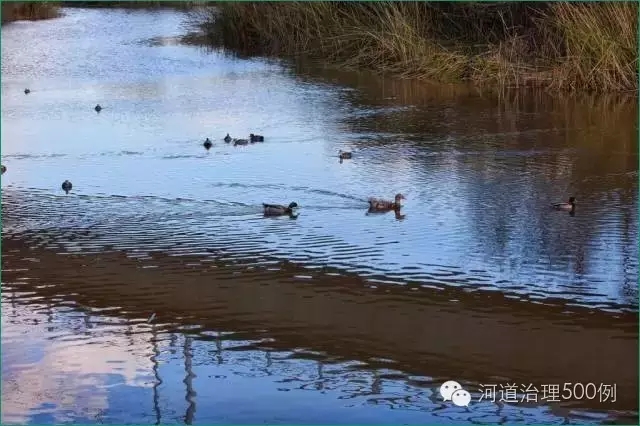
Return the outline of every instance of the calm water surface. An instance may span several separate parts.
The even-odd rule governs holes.
[[[575,423],[638,422],[638,183],[637,99],[555,100],[527,93],[498,99],[468,91],[283,65],[272,61],[241,59],[178,44],[185,16],[181,12],[66,9],[64,18],[37,22],[16,22],[2,27],[2,162],[9,169],[2,177],[2,422],[205,423]],[[561,385],[567,382],[616,385],[616,402],[577,398],[509,403],[480,400],[480,384]],[[402,217],[366,214],[367,196],[391,197],[399,191],[407,197]],[[458,380],[473,396],[468,409],[443,401],[437,389],[447,379]],[[261,202],[299,203],[299,219],[262,219]],[[244,138],[251,132],[265,135],[265,143],[236,148],[221,141],[226,133]],[[573,195],[579,200],[576,215],[550,211],[548,205]],[[338,162],[339,149],[354,150],[353,160]],[[64,179],[73,181],[73,191],[66,196],[59,186]],[[210,152],[201,147],[205,136],[215,141]],[[92,109],[97,102],[105,108],[99,115]]]

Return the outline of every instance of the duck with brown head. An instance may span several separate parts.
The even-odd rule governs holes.
[[[399,210],[402,206],[401,201],[405,199],[404,194],[399,193],[395,195],[394,201],[385,200],[372,197],[368,199],[369,207],[369,211],[382,211]]]

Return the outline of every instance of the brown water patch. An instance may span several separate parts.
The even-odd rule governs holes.
[[[374,364],[376,359],[390,360],[395,368],[414,374],[427,374],[435,380],[458,376],[474,383],[502,383],[509,381],[543,384],[588,382],[616,384],[618,392],[617,410],[637,409],[637,314],[612,314],[585,309],[512,301],[497,294],[475,293],[453,290],[420,290],[391,286],[373,287],[355,276],[328,276],[323,273],[301,270],[289,262],[274,265],[277,271],[243,265],[223,265],[188,256],[170,257],[156,252],[144,260],[133,259],[122,253],[102,253],[98,255],[57,255],[50,250],[29,249],[19,242],[3,239],[3,280],[6,291],[34,292],[49,300],[72,301],[90,309],[119,307],[114,313],[131,318],[146,318],[155,311],[157,321],[169,329],[195,324],[202,328],[239,332],[242,338],[270,337],[276,340],[268,345],[280,349],[302,348]],[[610,405],[584,400],[566,404],[584,408],[614,408]],[[312,280],[295,278],[301,274],[314,276]]]

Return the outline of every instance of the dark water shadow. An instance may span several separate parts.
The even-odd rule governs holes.
[[[336,359],[357,360],[375,366],[390,365],[406,374],[428,375],[435,382],[450,377],[459,377],[472,384],[510,380],[537,383],[617,383],[618,393],[617,410],[637,409],[637,314],[614,314],[563,305],[518,302],[500,294],[448,289],[439,290],[378,285],[353,275],[326,270],[308,271],[286,261],[265,265],[153,253],[143,261],[118,252],[89,255],[57,255],[52,251],[26,247],[18,241],[3,239],[3,286],[6,291],[32,292],[56,303],[70,302],[95,309],[109,309],[118,306],[117,315],[133,320],[146,320],[153,311],[164,332],[185,331],[195,325],[201,330],[223,330],[242,340],[269,337],[268,348],[286,350],[297,348],[324,353]],[[600,408],[606,406],[595,401],[573,401],[571,407]],[[32,279],[20,280],[26,266]],[[38,258],[36,264],[26,259]],[[380,365],[375,359],[387,360]]]

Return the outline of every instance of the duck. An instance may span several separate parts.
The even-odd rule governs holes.
[[[25,95],[30,93],[31,92],[30,89],[26,88],[24,90]]]
[[[95,109],[95,111],[99,113],[103,108],[98,104],[97,104],[94,109]]]
[[[232,139],[229,134],[228,132],[227,135],[223,138],[224,142],[228,143],[232,141]]]
[[[1,170],[1,174],[4,174],[5,173],[7,169],[6,166],[2,165],[0,166]]]
[[[273,216],[292,215],[294,209],[298,207],[297,202],[291,202],[288,206],[263,203],[264,213],[265,216]]]
[[[399,210],[401,207],[401,200],[404,200],[405,198],[401,193],[397,193],[395,197],[394,202],[390,201],[376,198],[372,197],[368,199],[369,205],[369,211],[382,211]]]
[[[208,137],[207,137],[203,144],[203,145],[208,151],[212,146],[213,145],[211,141]]]
[[[351,159],[352,157],[352,153],[350,152],[340,150],[338,155],[340,159]]]
[[[575,209],[575,196],[574,198],[573,196],[569,198],[568,202],[560,203],[556,203],[552,205],[553,208],[557,210],[570,211],[574,211]]]
[[[259,135],[251,133],[250,136],[250,140],[252,143],[257,142],[264,142],[264,137],[261,135]]]
[[[70,192],[72,188],[72,184],[69,180],[65,180],[62,184],[61,186],[64,191],[68,194]]]
[[[250,142],[246,139],[234,139],[234,146],[239,145],[246,145]]]

